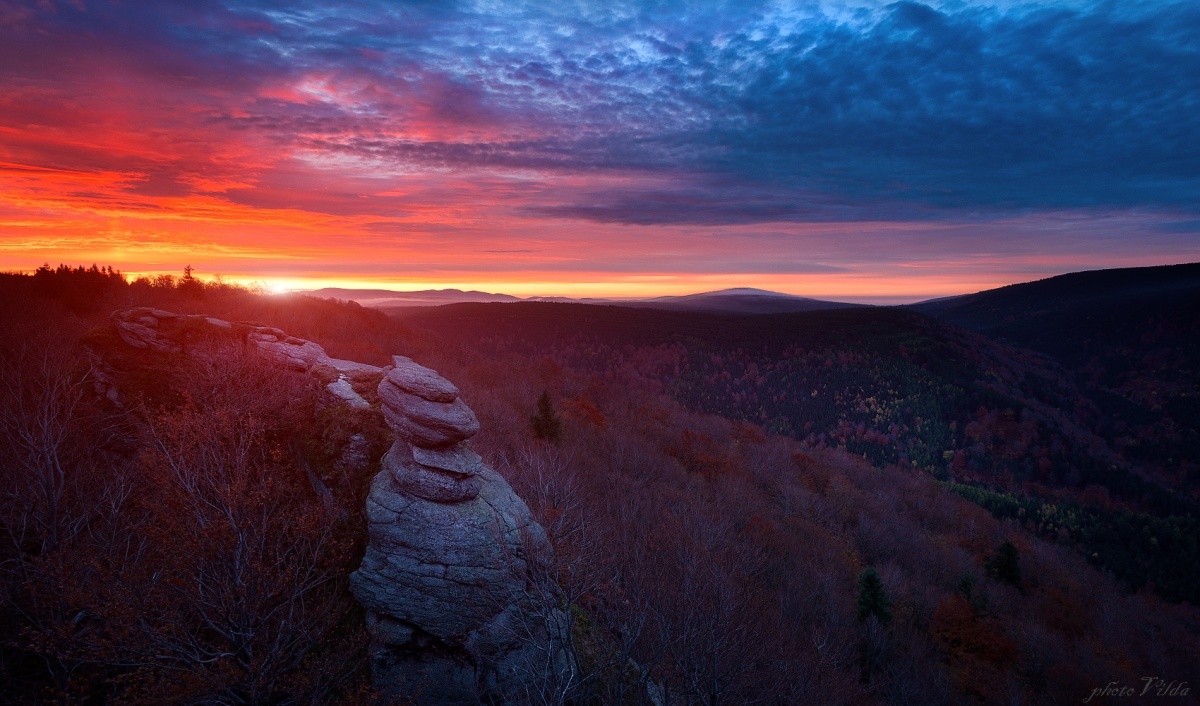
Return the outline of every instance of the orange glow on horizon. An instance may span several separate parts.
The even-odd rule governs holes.
[[[304,293],[325,288],[390,290],[400,292],[450,289],[506,294],[522,298],[547,297],[614,299],[643,299],[664,296],[677,296],[731,288],[750,287],[818,299],[874,304],[900,304],[979,291],[1037,278],[966,278],[951,275],[921,278],[922,290],[913,290],[910,278],[887,279],[866,275],[808,275],[765,278],[753,273],[693,276],[639,274],[631,277],[615,273],[590,273],[588,279],[578,281],[541,279],[408,279],[325,276],[292,277],[288,276],[218,275],[222,281],[264,291],[269,294]],[[129,280],[162,275],[180,276],[181,268],[122,271]],[[216,277],[197,271],[201,279],[210,280]]]
[[[267,156],[240,137],[217,142],[207,153],[180,134],[171,145],[153,136],[121,139],[96,130],[58,139],[4,130],[9,149],[0,151],[0,271],[30,271],[43,264],[109,265],[131,276],[181,273],[190,264],[202,278],[220,274],[228,281],[276,291],[332,287],[407,291],[450,288],[533,297],[649,298],[739,287],[753,287],[814,298],[869,303],[902,303],[962,294],[1079,269],[1165,263],[1154,251],[1114,259],[1113,253],[1042,252],[1005,244],[1009,232],[1070,234],[1074,228],[1140,228],[1137,217],[1117,219],[1114,226],[1068,213],[1020,217],[973,226],[935,221],[647,225],[600,222],[536,215],[529,204],[554,205],[565,191],[657,184],[648,177],[624,174],[547,176],[533,173],[402,172],[324,153]],[[66,155],[56,163],[40,163],[25,151]],[[948,238],[964,243],[956,253],[944,252]],[[160,161],[171,161],[171,170],[155,171]]]

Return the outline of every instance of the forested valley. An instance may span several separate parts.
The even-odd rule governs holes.
[[[547,532],[556,557],[547,570],[571,619],[570,645],[580,678],[543,702],[592,704],[1075,704],[1114,681],[1141,689],[1144,676],[1195,688],[1200,637],[1195,435],[1184,406],[1137,417],[1086,385],[1069,362],[908,310],[864,308],[762,316],[726,316],[566,304],[457,305],[389,312],[297,295],[271,295],[192,276],[131,280],[109,269],[65,266],[0,277],[0,660],[3,703],[258,704],[385,703],[372,682],[364,617],[346,585],[367,544],[363,502],[387,440],[377,411],[319,405],[314,381],[237,350],[198,361],[120,347],[108,316],[133,305],[272,326],[320,344],[335,357],[383,366],[397,353],[437,370],[457,385],[481,422],[472,447],[507,479]],[[368,470],[349,471],[343,452],[355,432],[367,441]],[[123,390],[120,405],[97,392],[97,375]]]

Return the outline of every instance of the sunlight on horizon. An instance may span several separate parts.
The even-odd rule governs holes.
[[[785,277],[737,276],[692,277],[663,276],[652,282],[641,276],[631,281],[613,277],[594,281],[514,280],[492,280],[488,281],[333,277],[271,277],[212,275],[196,269],[195,276],[203,281],[222,281],[273,295],[304,294],[324,289],[379,290],[401,293],[446,290],[508,295],[520,298],[550,298],[636,300],[668,296],[682,296],[731,289],[749,288],[802,297],[869,304],[906,304],[933,298],[966,294],[1041,277],[978,279],[948,276],[938,278],[920,277],[921,289],[911,289],[905,280],[882,280],[876,277],[820,276]],[[171,270],[122,271],[129,281],[166,275],[178,277],[181,273]]]
[[[195,266],[194,276],[204,281],[229,283],[271,295],[304,294],[324,289],[371,290],[404,293],[445,290],[514,296],[521,299],[546,298],[637,300],[748,288],[816,299],[878,305],[898,305],[967,294],[1080,270],[1093,268],[979,273],[971,272],[936,272],[937,268],[926,268],[929,272],[884,276],[868,273],[782,275],[734,274],[706,275],[594,273],[595,279],[582,280],[528,279],[459,279],[368,277],[307,275],[269,276],[242,274],[209,273]],[[142,277],[151,279],[165,275],[179,279],[183,268],[125,270],[115,266],[131,282]],[[8,267],[5,271],[31,273],[36,267]],[[72,267],[93,263],[64,263]],[[366,302],[366,296],[352,296]],[[108,263],[97,262],[102,268]]]

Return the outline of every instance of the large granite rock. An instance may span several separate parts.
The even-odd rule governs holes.
[[[261,350],[277,360],[297,370],[307,372],[321,364],[329,365],[331,359],[320,345],[306,340],[284,335],[280,336],[255,330],[250,332],[246,338],[251,341]]]
[[[376,685],[387,694],[404,697],[416,694],[419,704],[523,703],[526,686],[549,661],[554,671],[572,668],[561,645],[564,618],[539,574],[553,557],[546,535],[505,480],[470,449],[468,439],[478,431],[478,420],[458,396],[458,389],[432,370],[397,355],[378,388],[385,420],[399,437],[387,453],[366,502],[370,541],[361,566],[351,577],[352,592],[367,609]]]
[[[148,307],[136,307],[113,312],[112,319],[119,335],[129,346],[161,352],[200,355],[213,340],[224,340],[254,346],[273,360],[298,370],[308,372],[318,365],[332,366],[333,361],[319,344],[291,336],[277,328],[234,323],[201,315],[183,315]]]
[[[477,471],[468,473],[428,466],[415,461],[413,451],[407,443],[398,439],[383,459],[383,471],[389,473],[397,488],[415,498],[441,503],[458,503],[474,499],[481,490],[480,476],[484,468],[480,462]]]
[[[375,476],[367,503],[370,542],[362,565],[351,578],[355,594],[368,609],[450,643],[463,640],[522,599],[531,551],[541,561],[549,549],[543,529],[534,522],[526,506],[496,472],[487,468],[481,476],[474,476],[478,490],[468,501],[434,502],[410,495],[387,470]]]
[[[403,356],[393,356],[394,367],[388,369],[377,387],[385,419],[400,438],[418,447],[431,449],[451,447],[473,436],[479,429],[479,423],[474,414],[458,396],[458,388],[434,371],[418,364]]]
[[[344,378],[339,377],[338,379],[328,384],[324,387],[331,398],[345,404],[354,409],[369,409],[370,405],[354,388],[352,384]]]
[[[385,461],[385,469],[375,477],[367,503],[370,542],[361,565],[351,578],[352,591],[368,611],[376,684],[383,692],[399,696],[418,694],[419,704],[520,703],[531,669],[550,654],[560,670],[570,669],[553,628],[563,623],[554,606],[547,607],[532,578],[541,563],[550,561],[550,548],[543,529],[532,518],[528,509],[499,474],[482,464],[471,478],[477,489],[472,498],[450,502],[424,499],[396,478],[395,468]]]
[[[124,342],[135,348],[171,353],[180,353],[183,349],[183,342],[178,336],[172,337],[158,330],[163,322],[174,324],[182,317],[173,313],[147,307],[142,307],[117,311],[111,316],[117,331]],[[205,317],[196,317],[201,320]]]

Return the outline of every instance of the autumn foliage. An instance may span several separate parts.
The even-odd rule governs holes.
[[[356,531],[328,512],[299,469],[290,440],[313,420],[314,388],[305,376],[289,373],[244,350],[217,347],[199,362],[176,361],[157,383],[176,392],[173,405],[131,395],[122,410],[91,391],[86,352],[69,341],[51,340],[29,343],[41,353],[6,348],[6,362],[26,366],[4,386],[5,441],[26,447],[30,463],[5,467],[5,487],[24,493],[4,495],[4,602],[7,693],[18,702],[66,700],[100,703],[308,703],[333,700],[354,690],[366,675],[359,658],[366,642],[345,582],[355,563]],[[36,408],[54,414],[41,422],[30,414]]]
[[[332,354],[377,363],[388,352],[408,354],[453,380],[482,423],[472,445],[524,498],[554,544],[556,561],[546,569],[551,594],[569,616],[579,673],[548,702],[586,704],[751,704],[947,704],[1074,703],[1113,679],[1135,682],[1148,673],[1186,680],[1200,649],[1200,618],[1195,607],[1132,591],[1090,564],[1061,532],[1066,504],[1032,523],[1017,502],[1010,516],[982,506],[912,461],[954,464],[913,444],[904,459],[887,455],[934,418],[922,410],[938,391],[880,378],[895,398],[834,386],[860,362],[885,376],[877,346],[838,354],[793,351],[793,361],[810,360],[795,383],[833,397],[796,405],[824,425],[789,437],[756,412],[784,404],[771,380],[788,372],[686,342],[618,345],[600,338],[551,353],[516,339],[483,341],[449,336],[352,305],[265,297],[224,288],[114,284],[136,302],[269,323],[321,343]],[[6,458],[3,497],[2,675],[8,703],[367,703],[370,697],[362,618],[344,586],[363,544],[362,495],[372,468],[355,478],[333,470],[338,448],[361,420],[315,407],[311,381],[226,353],[207,366],[152,365],[171,392],[119,410],[95,395],[80,339],[106,323],[29,291],[23,315],[5,310],[6,324],[35,329],[23,316],[54,323],[40,355],[7,339],[0,354],[23,374],[3,379]],[[998,450],[1040,446],[1022,415],[987,412],[970,429],[924,426],[926,447],[962,438]],[[544,390],[559,424],[557,444],[538,438],[530,419]],[[39,427],[22,410],[38,399],[56,404],[58,425]],[[694,403],[693,391],[726,392],[733,408]],[[304,464],[333,488],[333,512],[315,491]],[[934,359],[916,338],[905,343],[912,359]],[[708,387],[680,388],[694,374]],[[1176,540],[1164,524],[1159,546]]]

